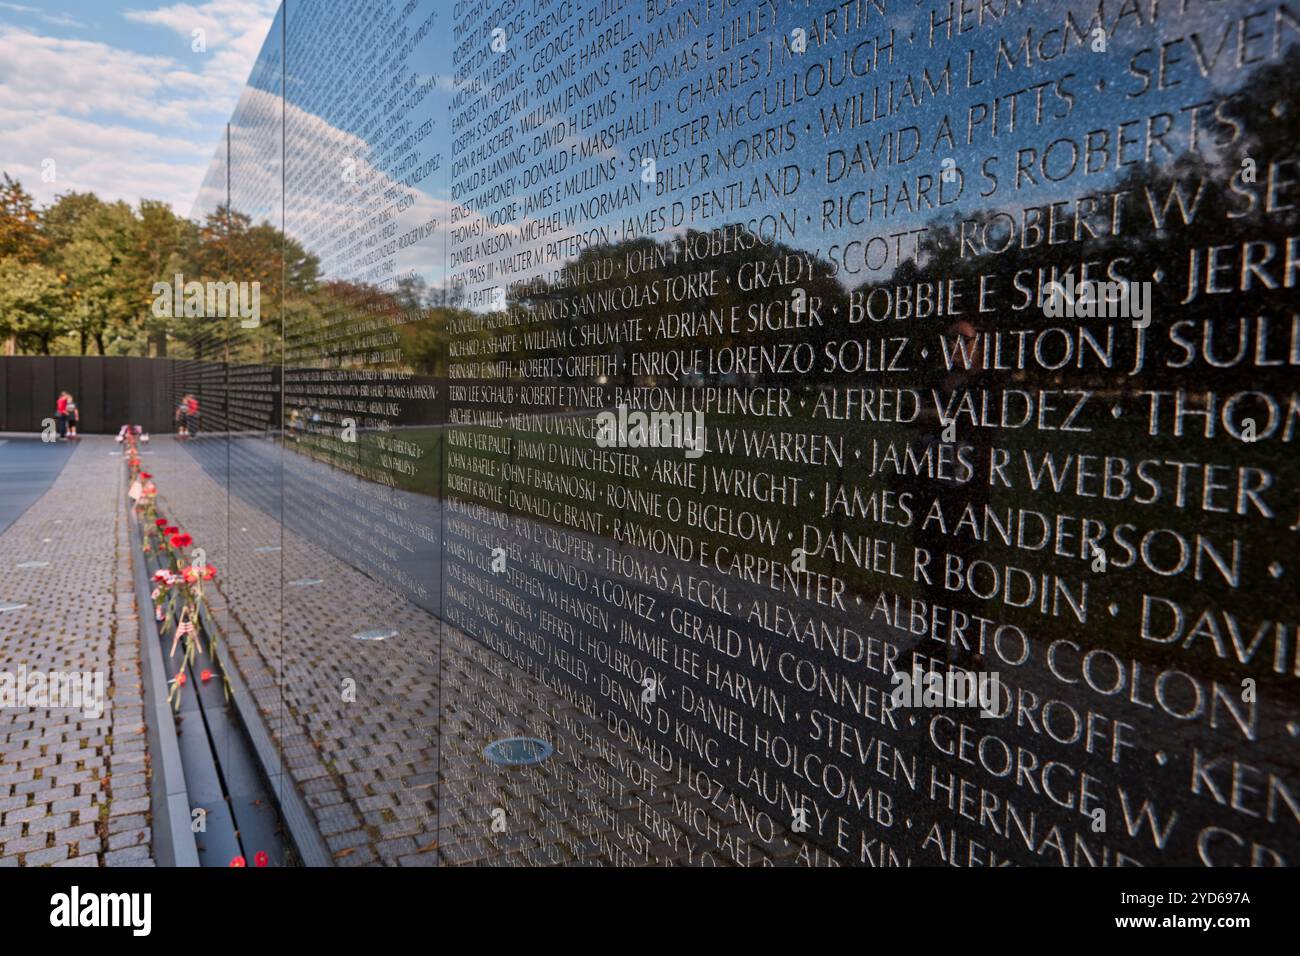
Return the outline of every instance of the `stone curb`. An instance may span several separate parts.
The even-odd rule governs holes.
[[[279,805],[282,820],[301,864],[310,867],[332,867],[334,860],[293,777],[283,769],[280,755],[257,707],[253,696],[244,683],[233,660],[223,660],[223,671],[229,683],[231,701],[249,739],[256,760]],[[203,629],[212,634],[222,633],[210,616],[206,605],[200,604],[200,618]]]
[[[143,540],[140,526],[129,499],[125,499],[130,530],[129,534],[140,630],[142,668],[146,695],[146,721],[152,772],[151,793],[155,857],[159,866],[196,867],[200,865],[195,838],[190,826],[191,817],[190,804],[175,729],[174,717],[167,700],[167,679],[161,655],[160,640],[142,552]]]

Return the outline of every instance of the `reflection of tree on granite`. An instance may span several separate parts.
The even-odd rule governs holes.
[[[571,330],[594,324],[639,320],[642,336],[634,345],[635,350],[740,346],[763,341],[798,341],[811,343],[819,356],[825,344],[840,335],[832,307],[842,307],[843,290],[831,275],[831,263],[807,251],[781,243],[767,245],[756,242],[748,249],[734,248],[724,255],[701,260],[673,254],[680,244],[672,239],[660,242],[645,237],[586,249],[565,268],[581,272],[606,261],[615,263],[609,279],[576,287],[555,287],[541,280],[511,290],[512,303],[536,315],[552,308],[558,314],[560,300],[629,284],[645,286],[660,285],[711,270],[717,272],[712,296],[691,295],[671,303],[644,304],[618,309],[616,313],[572,314],[530,324],[530,328],[556,330],[568,338]],[[722,317],[723,333],[656,339],[652,337],[657,323],[666,313],[707,312],[711,310]],[[786,307],[788,321],[806,323],[808,327],[783,331],[742,331],[749,321],[746,310],[753,305]],[[799,257],[802,270],[797,280],[786,282],[777,276],[789,257]],[[789,376],[755,376],[732,384],[789,384]],[[800,290],[819,321],[796,310],[796,289]],[[629,258],[652,263],[629,277],[624,268]],[[731,332],[731,309],[739,309],[742,330]],[[529,356],[522,343],[508,358],[517,359]],[[686,382],[642,381],[634,384],[687,384]],[[687,241],[703,234],[691,229],[684,236]],[[742,291],[742,281],[760,286]]]
[[[1293,181],[1300,178],[1296,149],[1296,124],[1300,119],[1300,87],[1288,80],[1300,67],[1300,47],[1291,47],[1282,62],[1256,70],[1236,93],[1228,95],[1224,121],[1216,120],[1207,109],[1199,127],[1201,151],[1181,155],[1166,163],[1136,163],[1114,182],[1094,191],[1093,195],[1123,193],[1121,235],[1087,236],[1052,247],[1044,243],[1025,250],[1015,244],[1005,253],[964,259],[959,253],[960,219],[991,223],[998,211],[991,209],[928,224],[925,274],[964,278],[972,289],[980,273],[995,269],[1001,277],[1037,269],[1073,270],[1078,279],[1080,259],[1102,263],[1123,256],[1125,277],[1135,282],[1152,281],[1155,269],[1164,271],[1156,285],[1153,324],[1147,335],[1149,354],[1140,387],[1150,387],[1149,376],[1161,377],[1165,387],[1188,383],[1185,371],[1156,372],[1156,360],[1172,354],[1163,332],[1173,320],[1191,319],[1201,323],[1239,306],[1237,294],[1197,299],[1185,305],[1187,263],[1194,248],[1253,240],[1273,241],[1279,247],[1271,269],[1281,278],[1281,244],[1300,222],[1300,200]],[[1290,184],[1290,195],[1280,195],[1278,202],[1291,205],[1266,218],[1260,215],[1268,163],[1281,160],[1288,164],[1279,173],[1279,182]],[[1033,305],[1011,316],[1004,308],[990,314],[999,325],[1044,324],[1040,309]],[[1131,390],[1127,367],[1097,374],[1096,386]],[[1255,375],[1241,367],[1230,373],[1215,372],[1233,387],[1247,387]],[[923,272],[909,260],[887,281],[891,284],[916,280]],[[1242,159],[1252,158],[1257,176],[1254,186],[1243,181]],[[1038,384],[1063,381],[1062,375],[1042,372],[1026,377]],[[1121,334],[1129,331],[1127,321],[1112,320]],[[1183,223],[1182,206],[1195,218],[1190,224]],[[1128,346],[1133,340],[1117,336],[1117,345]],[[1003,211],[1017,219],[1018,206]],[[1154,218],[1161,217],[1164,228],[1156,228]],[[1093,222],[1109,218],[1098,213]]]
[[[319,259],[266,220],[255,226],[248,215],[222,206],[207,215],[186,263],[185,279],[259,283],[261,312],[257,327],[248,328],[224,318],[176,320],[177,337],[195,357],[219,357],[228,362],[260,364],[278,362],[283,317],[301,297],[316,293],[319,279]]]
[[[1134,282],[1153,281],[1154,299],[1150,327],[1139,332],[1128,319],[1049,320],[1034,303],[1016,313],[1002,307],[979,317],[982,331],[1039,330],[1054,325],[1087,325],[1102,341],[1107,326],[1114,328],[1115,362],[1110,368],[1068,366],[1062,371],[1031,367],[998,373],[1002,385],[1030,389],[1092,388],[1096,398],[1085,423],[1092,433],[1072,436],[1035,430],[1028,436],[982,429],[963,433],[987,450],[991,439],[1019,454],[1026,438],[1037,451],[1122,456],[1131,460],[1162,457],[1268,468],[1287,507],[1293,504],[1297,461],[1282,438],[1247,445],[1226,434],[1221,418],[1215,422],[1214,439],[1205,439],[1201,419],[1192,418],[1181,439],[1171,435],[1168,397],[1159,437],[1147,433],[1148,390],[1184,390],[1197,408],[1208,390],[1222,398],[1232,392],[1271,391],[1284,409],[1293,393],[1287,371],[1258,367],[1250,358],[1263,329],[1259,315],[1271,319],[1270,358],[1279,363],[1289,351],[1285,335],[1291,312],[1283,267],[1286,246],[1300,219],[1300,175],[1295,146],[1296,117],[1300,117],[1300,91],[1293,82],[1300,58],[1292,47],[1284,62],[1257,70],[1223,109],[1230,122],[1205,122],[1200,132],[1204,148],[1163,165],[1137,164],[1104,191],[1124,194],[1121,233],[1023,250],[1015,244],[1005,253],[964,258],[958,253],[962,219],[991,223],[996,212],[971,213],[929,227],[924,268],[909,260],[890,278],[888,285],[918,282],[925,276],[962,277],[970,289],[982,271],[1004,277],[1025,269],[1032,285],[1042,286],[1053,275],[1038,276],[1039,269],[1079,270],[1080,259],[1103,264],[1123,256],[1123,275]],[[1242,516],[1194,513],[1174,508],[1168,486],[1158,505],[1135,510],[1129,502],[1090,501],[1086,513],[1111,525],[1126,521],[1145,527],[1195,528],[1213,534],[1241,536],[1245,527],[1282,534],[1275,523],[1263,529],[1258,515],[1249,526]],[[1095,609],[1100,627],[1114,631],[1116,624],[1105,612],[1106,600],[1115,600],[1130,624],[1144,595],[1143,577],[1121,574],[1091,578],[1104,598]],[[1141,660],[1186,663],[1176,649],[1135,639],[1124,643],[1125,652]],[[1230,292],[1213,296],[1205,291],[1207,249],[1224,246],[1226,266],[1217,281]],[[1201,654],[1196,662],[1197,672],[1223,679],[1238,675],[1239,665]],[[1251,289],[1236,289],[1245,264],[1241,250],[1248,243],[1268,280],[1255,275]],[[1248,563],[1238,600],[1259,589],[1266,576]],[[1294,550],[1281,537],[1252,549],[1256,559]],[[1270,181],[1276,184],[1273,215],[1261,215]],[[1199,258],[1199,280],[1189,286],[1188,267]],[[1255,183],[1243,175],[1245,158],[1254,161]],[[1086,578],[1091,572],[1080,562],[1078,575]],[[1218,598],[1234,596],[1220,585]]]
[[[868,422],[867,433],[935,442],[942,427],[930,392],[949,399],[957,389],[994,393],[1013,388],[1035,396],[1042,390],[1090,389],[1092,397],[1076,424],[1087,432],[987,428],[963,414],[957,424],[958,441],[974,449],[977,478],[954,493],[927,482],[926,501],[942,492],[947,507],[1042,507],[1046,512],[1070,510],[1063,499],[1030,498],[1024,488],[992,488],[987,480],[994,445],[1013,454],[1084,454],[1246,463],[1270,469],[1285,489],[1296,483],[1296,463],[1279,439],[1248,446],[1224,435],[1221,424],[1210,442],[1189,433],[1178,439],[1147,434],[1145,389],[1212,391],[1265,390],[1282,375],[1244,361],[1229,367],[1211,367],[1201,358],[1188,363],[1184,347],[1169,337],[1175,322],[1180,338],[1198,345],[1213,321],[1213,352],[1230,357],[1254,337],[1254,315],[1272,316],[1275,339],[1290,316],[1279,313],[1286,282],[1282,267],[1286,237],[1295,233],[1300,205],[1295,140],[1300,91],[1293,82],[1300,56],[1293,47],[1282,62],[1257,70],[1218,110],[1202,110],[1197,151],[1172,157],[1153,152],[1153,162],[1130,165],[1118,177],[1069,180],[1060,184],[1062,210],[1071,211],[1076,198],[1119,196],[1119,229],[1111,235],[1110,200],[1098,201],[1084,228],[1062,230],[1063,243],[1012,244],[1004,253],[961,254],[962,221],[983,227],[1008,215],[1019,224],[1020,208],[1013,202],[930,222],[920,262],[909,258],[889,276],[855,287],[856,292],[949,278],[962,284],[964,312],[960,316],[849,325],[844,314],[847,295],[826,259],[818,260],[807,294],[841,306],[821,327],[753,335],[705,333],[659,342],[645,333],[664,312],[775,302],[791,297],[792,283],[740,292],[735,281],[744,263],[774,264],[798,249],[758,245],[698,264],[675,261],[671,243],[643,238],[585,250],[569,267],[582,272],[604,259],[621,265],[629,255],[668,249],[667,258],[628,279],[617,266],[608,279],[576,288],[537,282],[512,290],[512,303],[535,317],[552,310],[558,317],[528,324],[565,332],[583,325],[641,318],[643,335],[630,349],[727,347],[764,341],[813,343],[819,357],[825,341],[888,334],[909,335],[913,371],[896,376],[817,369],[811,376],[769,376],[763,384],[802,384],[807,377],[824,384],[915,388],[928,400],[922,420],[891,428]],[[1141,331],[1128,318],[1050,319],[1043,314],[1039,297],[1048,282],[1070,271],[1079,279],[1081,261],[1091,262],[1090,276],[1105,279],[1107,262],[1126,281],[1153,283],[1152,325]],[[560,300],[630,281],[646,284],[704,268],[714,268],[733,281],[707,300],[634,307],[610,314],[558,315]],[[1188,297],[1187,269],[1194,250],[1200,250],[1203,288],[1205,246],[1250,243],[1262,261],[1268,242],[1273,258],[1265,268],[1275,288],[1259,280],[1248,291]],[[1197,526],[1211,533],[1239,534],[1238,517],[1179,511],[1165,495],[1158,504],[1135,510],[1130,501],[1089,501],[1088,514],[1108,525],[1134,521],[1140,528]],[[1004,363],[1021,332],[1031,340],[1054,327],[1073,334],[1073,360],[1058,369],[1030,358],[1023,367],[983,370],[1000,333]],[[1095,576],[1085,561],[1052,558],[1058,573],[1091,582],[1102,598],[1096,624],[1113,629],[1105,601],[1114,599],[1129,621],[1138,610],[1144,574]],[[973,537],[942,536],[933,546],[970,559],[988,552],[988,544]],[[998,292],[986,313],[975,311],[979,275],[995,274]],[[968,363],[944,364],[940,336],[952,347],[959,337],[969,342]],[[755,427],[821,429],[829,424],[806,414],[792,422],[748,422]],[[1080,327],[1114,355],[1108,366],[1081,347]],[[1125,648],[1133,654],[1169,659],[1170,649],[1153,644]],[[1261,212],[1271,175],[1276,209],[1267,217]],[[1242,159],[1252,158],[1258,173],[1254,185],[1243,177]],[[1030,293],[1013,295],[1010,278],[1018,273]],[[1221,279],[1235,282],[1241,267],[1239,256]],[[932,586],[926,600],[940,600],[942,589]],[[1135,374],[1139,345],[1145,360]],[[1051,626],[1075,630],[1059,619]],[[1272,354],[1286,354],[1275,341]]]

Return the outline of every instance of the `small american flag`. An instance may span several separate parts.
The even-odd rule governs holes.
[[[175,631],[172,645],[168,655],[173,657],[182,638],[189,634],[193,634],[195,630],[194,624],[187,619],[183,619],[178,624]]]

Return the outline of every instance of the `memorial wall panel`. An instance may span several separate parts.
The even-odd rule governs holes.
[[[227,497],[228,608],[247,678],[278,698],[272,731],[339,862],[398,864],[1272,866],[1300,855],[1297,402],[1300,8],[1288,3],[1060,0],[530,0],[358,2],[287,0],[195,208],[261,236],[230,243],[229,277],[262,281],[260,327],[225,320],[196,335],[176,387],[203,400],[201,435],[178,452]]]

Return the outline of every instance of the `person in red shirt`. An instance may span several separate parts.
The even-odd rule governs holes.
[[[177,409],[176,416],[179,426],[179,437],[188,437],[196,433],[198,425],[199,404],[196,398],[191,394],[187,394],[182,399]]]
[[[67,436],[69,416],[68,411],[68,407],[71,397],[65,390],[59,394],[56,404],[56,412],[57,432],[59,440],[64,440]]]

